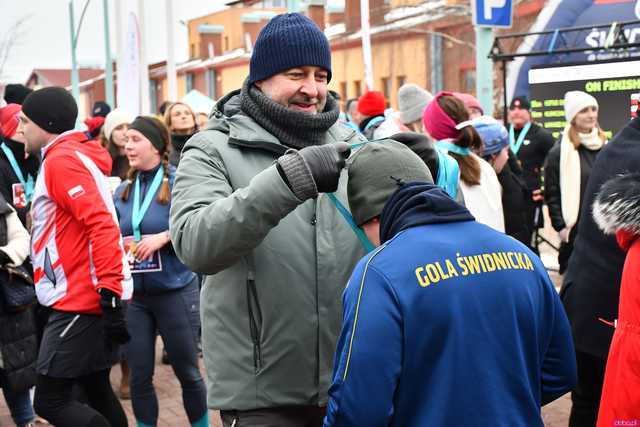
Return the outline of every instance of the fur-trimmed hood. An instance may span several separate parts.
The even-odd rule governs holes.
[[[637,236],[640,235],[640,173],[633,173],[619,176],[608,181],[602,186],[600,191],[596,197],[593,207],[593,214],[595,221],[602,230],[608,234],[612,234],[622,230]]]

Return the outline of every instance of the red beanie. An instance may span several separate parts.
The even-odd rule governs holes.
[[[12,139],[16,133],[19,121],[18,120],[18,116],[21,109],[21,105],[17,104],[7,104],[4,108],[0,108],[0,135],[8,139]]]
[[[362,114],[370,117],[374,116],[383,115],[386,107],[386,103],[385,98],[382,92],[378,91],[368,91],[358,99],[357,110]]]
[[[96,116],[85,119],[84,122],[88,129],[89,133],[93,134],[100,130],[102,126],[103,126],[105,121],[105,117],[99,116]]]

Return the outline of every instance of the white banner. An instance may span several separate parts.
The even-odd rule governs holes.
[[[117,106],[134,115],[141,115],[140,78],[140,36],[137,17],[133,12],[127,11],[126,28],[123,39],[122,54],[118,59],[117,70]]]

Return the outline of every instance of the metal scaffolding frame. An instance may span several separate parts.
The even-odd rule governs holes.
[[[512,61],[518,57],[527,57],[557,55],[558,56],[582,52],[593,52],[622,51],[640,48],[640,42],[630,43],[624,31],[634,26],[640,26],[640,20],[631,20],[633,21],[615,22],[609,24],[569,27],[537,32],[515,33],[495,37],[494,42],[488,57],[495,62],[502,62],[503,82],[503,99],[504,105],[503,112],[505,124],[507,116],[507,105],[506,74],[507,62]],[[529,36],[550,37],[550,41],[545,49],[526,52],[506,52],[504,48],[504,42],[527,37]],[[604,29],[608,31],[603,47],[596,48],[592,47],[571,47],[568,36],[580,32]]]

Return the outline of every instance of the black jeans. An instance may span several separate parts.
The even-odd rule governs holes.
[[[56,378],[39,375],[35,393],[34,406],[36,413],[57,427],[124,427],[128,425],[126,416],[120,403],[112,390],[109,380],[109,370],[103,370],[74,379],[68,378]],[[78,384],[84,392],[87,398],[89,406],[80,403],[73,399],[73,385]]]
[[[291,406],[287,407],[281,407],[260,409],[239,411],[230,411],[224,410],[220,412],[224,427],[322,427],[324,417],[326,413],[326,407],[308,406]]]
[[[576,355],[578,378],[577,384],[571,395],[572,401],[572,406],[569,423],[569,427],[595,427],[596,425],[601,396],[606,365],[606,360],[596,357],[584,352],[576,351]]]

